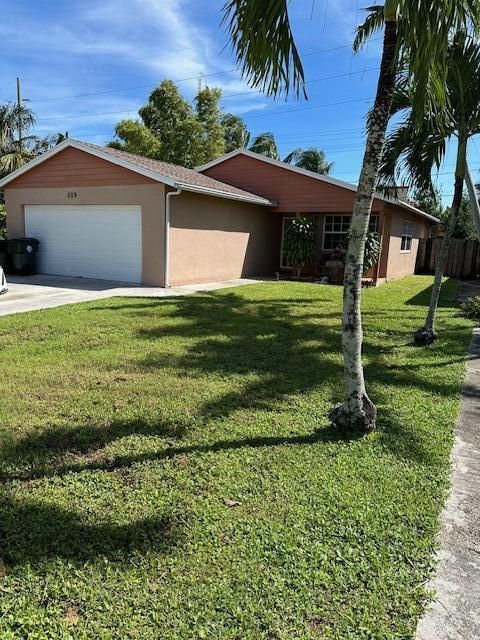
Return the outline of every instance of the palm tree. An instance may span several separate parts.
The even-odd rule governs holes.
[[[256,136],[253,141],[249,148],[250,152],[251,151],[279,161],[280,157],[273,133],[271,132],[265,132]]]
[[[332,169],[335,163],[326,161],[325,154],[322,150],[315,148],[304,149],[298,148],[293,151],[285,157],[284,162],[291,164],[294,163],[295,166],[315,173],[327,175]]]
[[[480,213],[479,190],[479,185],[474,183],[469,167],[468,162],[466,164],[466,169],[465,180],[467,188],[470,204],[472,211],[473,218],[477,233],[478,240],[480,241]]]
[[[33,155],[31,147],[36,138],[30,135],[25,135],[20,138],[20,131],[27,131],[35,124],[35,117],[32,111],[24,106],[20,107],[8,103],[0,106],[0,176],[3,176],[19,168],[32,159]]]
[[[472,23],[476,29],[480,23],[480,3],[474,0],[387,0],[383,9],[372,8],[369,21],[358,34],[357,49],[373,31],[384,28],[382,57],[375,101],[368,118],[366,147],[354,207],[345,270],[342,334],[344,361],[345,401],[333,408],[329,415],[332,422],[341,430],[367,432],[375,428],[376,408],[367,395],[362,362],[361,284],[365,241],[368,231],[370,215],[384,147],[399,59],[403,60],[415,90],[415,116],[419,121],[431,88],[436,102],[443,103],[446,99],[443,80],[446,74],[448,38],[452,28]],[[269,95],[288,94],[292,89],[297,96],[305,93],[304,72],[290,24],[288,10],[289,0],[227,0],[224,6],[224,19],[241,72],[254,88],[261,89]]]
[[[460,210],[467,172],[467,146],[470,139],[480,131],[480,110],[477,102],[480,91],[480,44],[462,31],[455,34],[448,51],[448,71],[445,83],[448,100],[445,107],[427,111],[420,125],[415,121],[412,112],[412,96],[408,86],[399,87],[395,94],[394,110],[407,110],[407,115],[391,136],[385,152],[382,171],[387,181],[392,182],[400,171],[406,169],[415,185],[422,188],[433,188],[431,174],[434,167],[440,167],[445,155],[448,142],[457,139],[457,152],[454,197],[449,213],[445,233],[435,266],[435,275],[426,322],[414,335],[415,344],[428,345],[438,338],[435,329],[435,318],[449,246]],[[470,178],[470,198],[473,208],[477,203],[475,185]],[[477,228],[480,232],[480,218],[474,215]]]

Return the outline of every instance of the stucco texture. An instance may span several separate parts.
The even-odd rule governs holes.
[[[255,276],[272,276],[279,266],[280,253],[281,217],[267,207],[184,192],[179,196],[172,198],[171,205],[170,249],[170,284],[177,285],[199,282],[208,282]]]

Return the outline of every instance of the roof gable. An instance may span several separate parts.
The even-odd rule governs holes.
[[[214,179],[190,169],[113,149],[79,141],[68,139],[52,149],[34,159],[16,171],[3,178],[0,182],[0,188],[5,186],[39,165],[44,163],[65,149],[72,148],[79,150],[155,181],[160,182],[172,187],[219,197],[243,201],[268,206],[272,204],[269,200],[255,194]]]
[[[218,177],[221,175],[223,180],[228,181],[229,177],[224,173],[216,171],[219,166],[225,163],[232,161],[236,158],[240,159],[242,158],[263,163],[266,165],[289,172],[307,179],[313,180],[327,186],[335,187],[353,195],[356,193],[357,189],[356,185],[325,175],[320,174],[296,167],[281,161],[277,160],[258,154],[246,149],[237,149],[219,158],[197,168],[196,170],[200,172],[205,172],[209,175]],[[377,192],[374,198],[380,203],[387,203],[399,207],[424,218],[434,223],[440,222],[438,219],[401,200],[387,197]],[[349,202],[353,203],[353,197],[348,198],[341,198],[339,205],[341,209],[343,202]],[[264,193],[263,195],[276,199],[274,195]],[[256,191],[261,192],[260,187]]]

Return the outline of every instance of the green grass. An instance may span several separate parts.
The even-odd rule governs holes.
[[[0,318],[0,365],[1,483],[0,542],[4,564],[0,579],[0,639],[114,640],[177,640],[410,639],[426,599],[425,584],[431,568],[438,517],[447,487],[450,448],[471,325],[454,306],[455,282],[445,284],[438,324],[441,340],[428,350],[410,347],[411,334],[424,320],[431,278],[412,277],[364,293],[365,361],[370,394],[379,406],[379,432],[362,439],[342,439],[328,424],[325,413],[342,395],[339,317],[341,306],[341,288],[279,282],[170,299],[114,299]],[[241,503],[229,507],[224,499]]]

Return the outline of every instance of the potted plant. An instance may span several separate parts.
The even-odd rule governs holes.
[[[316,244],[316,225],[314,219],[307,217],[296,217],[289,222],[286,228],[283,248],[284,258],[287,264],[291,265],[295,272],[296,277],[300,278],[302,268],[314,259]]]

